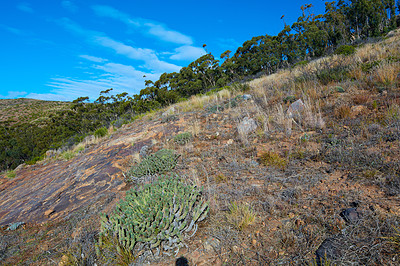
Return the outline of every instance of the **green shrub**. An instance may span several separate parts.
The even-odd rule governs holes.
[[[288,163],[288,161],[284,158],[280,156],[280,155],[276,153],[271,151],[266,151],[268,152],[264,152],[261,156],[261,161],[264,165],[269,166],[274,166],[283,170],[284,169],[285,169]]]
[[[347,68],[339,66],[339,67],[323,69],[319,70],[316,74],[317,79],[324,85],[326,85],[330,83],[331,82],[339,82],[348,79],[349,75],[349,72]]]
[[[245,83],[235,83],[231,85],[232,89],[238,91],[242,92],[246,92],[246,91],[250,90],[250,88],[249,84]]]
[[[97,137],[103,137],[107,135],[108,131],[106,127],[101,127],[103,128],[99,128],[94,132],[94,136]]]
[[[77,153],[73,151],[69,150],[67,151],[66,151],[62,153],[61,152],[61,157],[65,160],[67,161],[75,157]]]
[[[304,66],[308,64],[310,62],[306,60],[302,60],[304,61],[300,61],[296,63],[295,63],[294,67],[299,66]]]
[[[174,137],[174,142],[181,145],[184,145],[188,143],[192,140],[193,137],[191,133],[189,132],[185,132],[180,134],[179,134]]]
[[[137,254],[141,251],[146,250],[157,250],[169,255],[170,250],[178,252],[184,241],[197,231],[197,223],[206,218],[209,210],[208,204],[201,199],[201,190],[195,186],[186,185],[179,181],[179,176],[163,176],[154,183],[145,185],[142,189],[128,191],[124,200],[117,204],[114,214],[110,216],[102,215],[101,228],[98,247],[98,254],[103,246],[103,240],[114,236],[118,241],[117,250],[123,248],[130,251],[133,254]]]
[[[380,60],[376,60],[378,61],[374,61],[361,64],[361,69],[363,72],[367,72],[368,73],[374,68],[379,65],[382,61]]]
[[[335,88],[334,88],[336,92],[343,93],[346,91],[341,87],[339,86],[335,86]]]
[[[335,50],[335,54],[345,55],[347,55],[345,56],[350,55],[355,53],[355,47],[348,45],[343,45],[339,47]]]
[[[205,95],[209,96],[214,94],[226,88],[227,87],[218,87],[220,88],[216,88],[209,91],[205,93]]]
[[[175,154],[174,150],[166,149],[162,149],[153,154],[150,155],[137,165],[133,166],[130,170],[126,176],[126,182],[131,182],[136,181],[140,178],[145,176],[149,176],[157,174],[161,174],[171,170],[176,166],[179,155]]]
[[[10,170],[5,173],[6,178],[11,179],[12,179],[16,177],[16,174],[14,170]]]

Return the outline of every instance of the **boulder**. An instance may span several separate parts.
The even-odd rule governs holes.
[[[296,114],[298,115],[303,111],[305,106],[302,100],[300,99],[298,99],[298,100],[292,103],[289,107],[287,111],[287,114],[289,118],[293,118]]]
[[[163,117],[167,116],[172,115],[174,114],[176,110],[175,111],[175,106],[174,108],[173,106],[169,108],[164,112],[162,114]]]
[[[257,127],[257,125],[254,119],[247,117],[245,117],[241,123],[237,126],[238,131],[241,136],[246,136],[250,133],[254,131]]]

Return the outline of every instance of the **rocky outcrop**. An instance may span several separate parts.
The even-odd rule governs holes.
[[[122,189],[125,185],[122,174],[126,169],[127,158],[139,151],[142,147],[169,135],[179,131],[179,125],[161,124],[158,120],[146,124],[145,129],[141,123],[135,123],[129,127],[125,127],[108,138],[89,148],[69,161],[50,159],[43,161],[36,165],[20,167],[15,178],[11,180],[3,179],[0,188],[0,225],[5,225],[16,222],[39,223],[65,217],[70,213],[91,204],[101,197],[118,192],[123,193]]]

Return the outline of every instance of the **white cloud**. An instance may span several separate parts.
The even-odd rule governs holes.
[[[182,46],[175,49],[175,53],[171,56],[170,55],[170,59],[177,60],[190,60],[192,61],[197,59],[203,55],[207,54],[206,53],[206,52],[203,48],[199,47],[189,46]]]
[[[145,62],[144,67],[151,70],[159,72],[170,72],[179,71],[182,67],[163,61],[159,60],[154,50],[143,48],[135,48],[116,41],[108,37],[99,36],[94,39],[101,45],[112,49],[118,54],[123,55],[129,58],[137,60],[141,60]]]
[[[103,58],[87,55],[80,55],[80,57],[93,62],[99,63],[108,61],[108,60]]]
[[[166,26],[159,22],[154,21],[141,18],[132,18],[127,14],[119,11],[111,7],[102,5],[96,5],[92,7],[95,12],[99,16],[113,18],[133,27],[142,29],[145,33],[164,41],[177,44],[190,45],[193,43],[192,38],[177,31],[172,30],[167,28]]]
[[[25,2],[22,2],[18,4],[17,7],[20,10],[24,12],[30,13],[34,13],[34,10],[29,6],[31,5]]]
[[[23,91],[9,91],[8,90],[7,95],[0,95],[0,98],[5,99],[11,99],[21,97],[27,94],[27,92]]]
[[[134,67],[111,62],[101,63],[90,66],[94,73],[86,78],[82,79],[67,77],[60,77],[54,78],[46,85],[53,88],[50,94],[44,94],[41,97],[40,94],[34,95],[36,99],[56,99],[67,100],[71,101],[79,97],[88,96],[92,101],[98,98],[101,91],[111,88],[113,88],[113,94],[116,94],[126,92],[131,95],[139,93],[144,87],[144,81],[148,79],[154,80],[158,79],[161,73],[149,73],[135,69]]]
[[[76,13],[78,11],[78,7],[71,1],[64,0],[61,4],[63,8],[64,8],[73,13]]]
[[[128,58],[136,60],[144,61],[145,64],[141,66],[146,68],[154,72],[166,72],[177,71],[182,67],[170,63],[159,60],[158,56],[154,50],[146,48],[136,48],[114,40],[103,33],[94,31],[86,30],[81,27],[68,19],[65,18],[58,21],[63,26],[68,30],[76,34],[81,35],[86,37],[88,41],[96,45],[112,49],[116,54],[122,55]]]

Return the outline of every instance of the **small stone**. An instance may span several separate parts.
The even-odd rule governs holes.
[[[219,246],[220,241],[218,239],[214,238],[208,238],[203,244],[204,249],[208,252],[209,252],[215,249]]]
[[[292,103],[289,107],[287,111],[287,114],[289,118],[293,118],[296,114],[298,115],[302,112],[304,108],[304,104],[302,100],[300,99]]]
[[[68,264],[70,263],[69,260],[68,256],[64,254],[61,258],[60,263],[59,261],[58,266],[70,265]]]
[[[248,94],[245,94],[242,96],[243,100],[248,100],[252,98],[252,96]]]
[[[227,142],[227,145],[229,145],[233,144],[234,140],[233,142],[233,139],[229,139]]]
[[[233,245],[232,250],[234,253],[239,253],[240,249],[239,247],[235,246],[234,247]]]
[[[140,150],[139,155],[141,159],[142,157],[142,159],[148,156],[149,151],[150,147],[146,145],[144,145]]]
[[[351,107],[351,112],[352,110],[353,115],[355,115],[355,116],[364,112],[365,109],[366,111],[366,107],[362,105],[359,105]]]
[[[51,214],[55,212],[54,209],[50,209],[46,211],[45,211],[44,215],[46,216],[50,216]]]
[[[340,216],[347,222],[345,223],[353,224],[351,223],[356,223],[361,219],[362,215],[361,213],[357,211],[357,208],[347,208],[349,209],[344,209],[340,214]]]
[[[175,112],[175,107],[171,107],[168,109],[163,113],[162,114],[163,118],[164,116],[173,115]]]
[[[255,248],[257,245],[257,240],[255,239],[252,240],[252,244]]]

